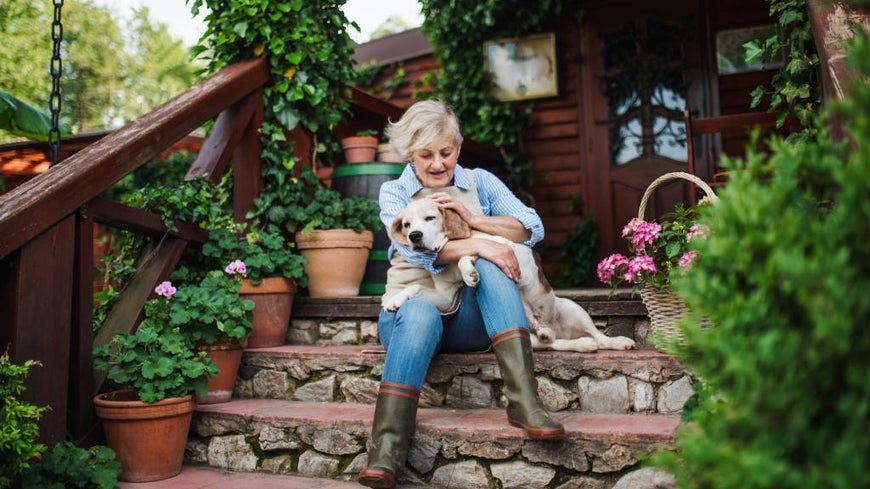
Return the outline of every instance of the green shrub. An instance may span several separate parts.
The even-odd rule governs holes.
[[[121,470],[121,464],[115,460],[115,452],[108,447],[99,445],[86,449],[78,447],[70,442],[66,441],[58,444],[39,462],[25,470],[22,475],[21,489],[66,489],[70,488],[89,489],[110,489],[114,488]]]
[[[34,361],[26,361],[22,366],[11,362],[8,352],[4,352],[0,359],[0,488],[9,487],[23,469],[27,468],[30,460],[44,452],[46,447],[37,441],[39,434],[39,428],[37,421],[48,408],[35,406],[21,401],[17,398],[26,389],[24,381],[31,367],[39,364]]]
[[[850,101],[837,105],[837,119],[843,121],[847,139],[839,143],[832,138],[825,119],[817,121],[818,141],[793,145],[780,140],[771,142],[769,155],[750,151],[735,173],[720,195],[722,201],[704,214],[713,234],[699,245],[702,251],[691,272],[674,282],[675,288],[696,313],[709,316],[716,326],[703,330],[695,320],[683,323],[688,343],[674,352],[684,366],[703,380],[704,387],[690,421],[679,431],[676,451],[658,454],[656,463],[675,475],[681,488],[837,488],[870,487],[870,473],[865,466],[870,457],[870,318],[870,242],[867,237],[870,220],[870,94],[870,43],[863,37],[851,47],[850,56],[857,71]]]

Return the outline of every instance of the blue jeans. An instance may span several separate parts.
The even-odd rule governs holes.
[[[528,324],[517,284],[510,279],[494,264],[484,259],[477,259],[475,266],[480,276],[480,282],[477,288],[463,287],[460,307],[454,314],[444,315],[431,303],[419,297],[412,298],[394,312],[381,311],[378,326],[379,340],[386,350],[382,382],[394,382],[421,389],[432,358],[439,352],[469,352],[486,350],[489,346],[491,337],[509,328],[520,326],[528,328]]]

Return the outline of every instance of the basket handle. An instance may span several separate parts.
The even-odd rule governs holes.
[[[638,210],[638,219],[643,220],[647,204],[654,190],[660,185],[668,180],[677,179],[682,179],[687,180],[695,184],[702,189],[710,200],[714,203],[718,202],[718,198],[710,186],[701,179],[694,175],[684,172],[670,172],[662,175],[652,181],[645,191],[641,200]]]

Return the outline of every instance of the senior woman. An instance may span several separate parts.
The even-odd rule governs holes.
[[[397,473],[406,460],[414,430],[419,395],[432,359],[438,352],[470,352],[494,349],[503,378],[503,393],[508,400],[507,415],[510,424],[524,429],[529,437],[539,439],[557,438],[564,434],[564,427],[549,416],[538,396],[527,320],[516,282],[520,274],[517,258],[509,246],[487,239],[469,238],[449,241],[440,251],[425,253],[395,242],[390,247],[392,273],[396,267],[414,267],[436,275],[465,255],[479,256],[475,265],[480,277],[479,286],[462,288],[456,308],[442,312],[432,303],[420,297],[411,298],[394,312],[381,311],[378,326],[379,340],[387,351],[376,405],[367,467],[359,475],[359,483],[372,488],[395,488]],[[450,107],[441,101],[429,100],[413,104],[399,120],[388,125],[387,131],[392,149],[409,163],[398,179],[384,183],[380,191],[381,218],[388,230],[396,215],[414,198],[430,198],[443,207],[453,209],[474,230],[497,235],[531,246],[540,241],[544,233],[541,219],[534,210],[525,205],[494,175],[482,169],[466,170],[458,164],[462,138],[458,119]],[[387,280],[387,295],[391,290],[391,272]]]

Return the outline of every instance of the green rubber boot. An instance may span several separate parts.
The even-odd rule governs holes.
[[[503,394],[508,398],[507,415],[509,423],[513,426],[522,428],[532,439],[548,439],[562,437],[566,431],[561,424],[553,420],[542,404],[537,392],[537,381],[535,377],[529,330],[522,327],[514,327],[492,336],[492,344],[499,364],[503,379]]]
[[[358,482],[364,486],[380,489],[393,489],[396,485],[396,475],[399,468],[403,466],[407,458],[411,439],[415,429],[419,390],[409,386],[395,383],[381,382],[375,412],[367,468],[359,473]]]

